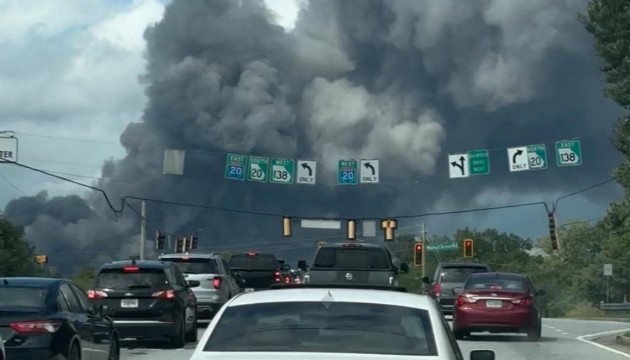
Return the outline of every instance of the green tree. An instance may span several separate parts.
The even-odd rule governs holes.
[[[9,221],[4,219],[0,219],[0,276],[31,276],[39,273],[35,266],[33,259],[34,257],[34,247],[27,242],[24,238],[24,233],[22,228],[15,226]]]
[[[87,290],[91,288],[94,279],[96,275],[96,272],[94,268],[90,266],[84,268],[78,273],[71,277],[71,280],[75,282],[78,286],[85,290]]]

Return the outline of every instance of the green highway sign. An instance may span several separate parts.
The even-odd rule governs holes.
[[[269,158],[265,157],[254,156],[250,156],[248,162],[247,181],[268,182],[269,162]]]
[[[558,167],[571,166],[577,166],[582,165],[582,161],[581,146],[580,140],[566,140],[562,141],[558,141],[555,143],[556,155],[556,162]]]
[[[547,169],[548,165],[547,166],[547,161],[546,146],[543,144],[536,144],[527,146],[527,154],[529,166],[529,169],[533,170],[542,169]]]
[[[339,160],[338,165],[338,185],[356,185],[358,182],[358,161],[354,160]]]
[[[294,180],[293,178],[294,176],[295,161],[293,159],[273,158],[271,160],[271,177],[269,181],[272,183],[283,184],[293,184]]]
[[[447,243],[431,244],[427,244],[426,249],[428,251],[440,251],[455,250],[459,249],[459,244],[455,242],[456,243]]]
[[[490,173],[489,153],[487,149],[482,149],[478,150],[473,150],[468,152],[469,175],[486,175]]]
[[[226,161],[224,177],[228,179],[235,180],[245,180],[246,176],[247,163],[248,157],[245,155],[231,154],[227,154]]]

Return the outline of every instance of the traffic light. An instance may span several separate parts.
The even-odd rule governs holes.
[[[464,253],[463,255],[465,258],[469,258],[473,257],[473,240],[471,239],[464,239],[463,244],[464,245],[463,247]]]
[[[347,223],[347,239],[350,240],[356,240],[356,221],[354,220],[348,220]]]
[[[34,262],[41,265],[46,263],[48,262],[47,255],[36,255],[34,258]]]
[[[414,265],[416,266],[420,266],[422,265],[423,253],[423,244],[421,243],[415,243],[414,248]]]
[[[395,230],[397,226],[397,221],[393,219],[387,219],[381,221],[381,227],[384,231],[384,240],[387,241],[394,241],[395,235]]]
[[[288,217],[284,217],[283,220],[283,236],[286,237],[290,237],[291,235],[291,219]]]
[[[184,252],[185,250],[185,238],[179,237],[176,240],[175,252]]]
[[[196,249],[198,245],[198,235],[194,234],[190,236],[190,240],[188,246],[189,250]]]
[[[163,250],[164,248],[165,240],[166,236],[159,230],[157,230],[156,233],[156,242],[155,240],[156,246],[156,250]]]
[[[551,242],[551,246],[553,250],[558,250],[559,246],[558,245],[557,233],[555,217],[555,213],[553,212],[548,212],[549,226],[550,238]]]

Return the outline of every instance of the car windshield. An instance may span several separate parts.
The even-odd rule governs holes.
[[[160,289],[166,287],[168,284],[166,277],[162,269],[147,269],[141,268],[136,271],[130,272],[125,272],[124,269],[103,269],[98,275],[95,280],[95,288],[118,290],[124,290],[138,288],[138,289],[143,288]]]
[[[323,247],[318,251],[313,267],[318,268],[333,268],[356,269],[373,269],[386,270],[390,269],[390,262],[386,252],[382,249],[378,248],[345,248]]]
[[[476,273],[487,272],[487,270],[483,268],[477,267],[444,267],[440,275],[441,279],[439,280],[443,283],[464,283],[471,274]]]
[[[182,273],[195,274],[214,274],[219,273],[216,262],[215,260],[206,258],[190,258],[182,257],[180,258],[164,258],[163,261],[173,262],[179,269]]]
[[[487,289],[492,290],[502,290],[520,292],[525,292],[527,288],[524,278],[519,276],[505,275],[498,275],[494,276],[473,276],[469,278],[464,287],[465,289],[478,290],[483,290]]]
[[[47,293],[47,289],[35,287],[24,287],[2,286],[0,289],[0,308],[11,308],[15,307],[40,309],[45,307],[45,300]]]
[[[278,269],[280,265],[274,256],[270,254],[257,254],[253,255],[245,254],[241,255],[239,254],[231,256],[228,266],[232,269]]]
[[[321,302],[287,302],[254,304],[228,307],[217,324],[204,347],[204,351],[264,351],[287,352],[322,352],[430,356],[438,355],[428,312],[420,309],[379,304],[336,302]]]

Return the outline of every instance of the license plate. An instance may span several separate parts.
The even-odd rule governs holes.
[[[121,302],[121,307],[124,308],[137,308],[138,306],[138,299],[122,299]]]
[[[486,307],[489,308],[501,308],[501,300],[486,300]]]
[[[252,288],[247,288],[246,287],[245,292],[254,292],[254,289]]]

